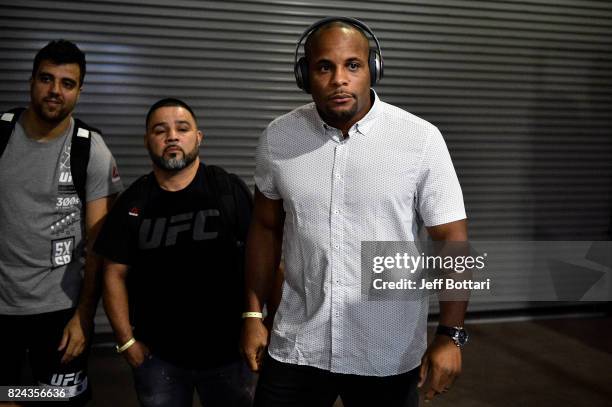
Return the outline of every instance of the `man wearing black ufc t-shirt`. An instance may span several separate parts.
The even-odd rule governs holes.
[[[117,351],[123,354],[133,370],[138,398],[143,406],[191,406],[194,386],[205,406],[248,406],[252,402],[253,378],[241,359],[238,350],[243,299],[242,245],[249,217],[248,192],[238,186],[236,180],[217,167],[204,167],[198,156],[202,133],[198,130],[195,115],[188,105],[178,99],[163,99],[153,105],[147,114],[145,142],[153,163],[153,172],[139,179],[117,200],[95,245],[95,251],[105,257],[104,290],[104,305],[117,339]]]

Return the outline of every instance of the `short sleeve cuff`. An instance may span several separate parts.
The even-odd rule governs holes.
[[[266,198],[274,200],[278,200],[282,198],[280,195],[271,191],[268,188],[264,187],[265,183],[259,176],[255,175],[254,180],[257,188]]]
[[[97,191],[97,193],[88,194],[87,197],[87,202],[89,202],[116,194],[122,191],[123,187],[122,183],[120,182],[116,182],[109,185],[107,190]]]
[[[465,211],[458,211],[448,212],[437,214],[432,215],[427,217],[428,218],[423,220],[426,227],[431,227],[453,222],[456,221],[462,220],[467,218]]]

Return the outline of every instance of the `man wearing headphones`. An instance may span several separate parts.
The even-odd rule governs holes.
[[[274,120],[262,134],[257,152],[255,206],[247,246],[247,299],[242,344],[243,351],[252,370],[261,370],[255,401],[255,406],[332,406],[339,394],[345,406],[417,406],[418,398],[417,385],[426,384],[425,400],[447,390],[461,370],[461,347],[466,339],[463,322],[467,301],[441,302],[438,334],[428,347],[426,341],[427,301],[368,301],[361,296],[361,241],[415,241],[419,222],[423,222],[433,240],[467,241],[466,219],[461,189],[444,141],[436,126],[382,101],[371,87],[382,77],[383,62],[378,41],[366,24],[348,17],[321,19],[305,31],[296,47],[295,75],[299,87],[312,94],[312,102]],[[261,319],[261,310],[271,294],[275,269],[283,247],[285,277],[281,302],[275,317],[267,355],[268,332]],[[298,48],[305,37],[305,57],[297,59]],[[369,49],[368,33],[376,43],[376,49]]]

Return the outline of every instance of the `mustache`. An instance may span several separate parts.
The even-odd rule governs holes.
[[[328,96],[327,99],[330,100],[337,98],[356,98],[356,95],[353,93],[346,92],[342,91],[336,91]]]
[[[58,97],[55,97],[51,96],[49,97],[45,97],[43,100],[46,102],[54,102],[61,103],[62,101],[62,99]]]
[[[163,151],[164,153],[168,150],[172,148],[176,148],[180,150],[180,151],[184,153],[184,150],[177,144],[170,144],[172,145],[168,145]]]

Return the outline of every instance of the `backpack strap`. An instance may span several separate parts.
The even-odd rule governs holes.
[[[14,128],[20,116],[26,108],[15,108],[3,113],[0,117],[0,157],[1,157],[5,149],[12,134]]]
[[[212,165],[205,165],[205,171],[206,181],[209,188],[220,207],[221,216],[225,224],[229,226],[230,237],[237,247],[244,247],[253,203],[250,191],[246,185],[237,175],[229,173],[220,167]]]
[[[244,181],[237,175],[233,173],[229,174],[233,187],[234,185],[233,192],[234,198],[236,205],[237,235],[245,244],[251,219],[251,216],[254,205],[252,193]]]
[[[235,242],[237,241],[236,230],[236,219],[235,215],[236,211],[236,204],[232,190],[231,180],[228,173],[223,168],[212,165],[205,165],[205,176],[206,182],[212,194],[213,199],[217,201],[220,207],[221,216],[225,225],[229,226],[229,229],[231,240]]]
[[[92,133],[96,133],[100,136],[100,131],[94,128],[89,126],[82,121],[75,118],[74,128],[71,141],[70,166],[73,184],[84,208],[86,203],[86,191],[87,169],[91,147],[91,137]]]
[[[71,172],[75,189],[84,208],[86,201],[85,187],[87,176],[87,169],[89,158],[91,143],[91,133],[94,132],[100,134],[99,130],[89,126],[82,121],[75,118],[75,123],[71,141],[71,151],[70,156]],[[0,157],[5,150],[16,123],[21,115],[25,110],[25,108],[16,108],[3,113],[0,117]]]
[[[241,322],[240,314],[244,309],[244,284],[246,240],[250,221],[253,202],[251,193],[247,186],[237,175],[226,172],[223,168],[207,164],[205,168],[205,180],[214,200],[218,201],[222,223],[227,225],[230,242],[234,254],[232,260],[232,272],[228,277],[239,283],[234,293],[235,299],[232,304],[236,317],[236,325],[239,329]]]

